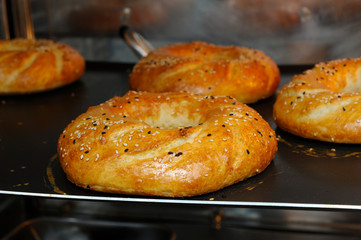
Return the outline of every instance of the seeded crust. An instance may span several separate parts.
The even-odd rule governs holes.
[[[296,135],[306,138],[329,142],[344,143],[361,143],[361,57],[354,59],[341,59],[323,63],[316,64],[314,68],[306,71],[302,74],[294,76],[289,84],[283,86],[278,94],[274,107],[273,114],[276,124],[282,129]]]
[[[265,120],[253,109],[230,97],[218,97],[198,95],[183,93],[159,93],[136,92],[130,91],[123,97],[115,97],[100,105],[89,108],[87,112],[81,115],[68,125],[59,138],[58,147],[59,159],[62,167],[70,181],[81,187],[98,191],[127,194],[148,195],[171,197],[182,197],[198,195],[215,191],[260,173],[270,164],[277,150],[277,141],[274,132]]]
[[[162,47],[153,51],[147,56],[141,59],[135,66],[130,76],[130,86],[133,90],[153,92],[171,92],[182,91],[199,94],[231,96],[244,103],[252,103],[270,96],[274,94],[279,85],[280,79],[280,72],[275,62],[263,52],[256,50],[243,47],[231,46],[219,46],[198,41],[189,43],[180,43]]]
[[[54,42],[49,40],[34,40],[17,39],[13,40],[0,40],[0,94],[20,94],[36,92],[52,89],[74,82],[82,76],[85,70],[85,62],[82,56],[74,49],[66,44]]]

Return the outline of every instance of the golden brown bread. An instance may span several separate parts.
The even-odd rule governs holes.
[[[82,76],[85,70],[85,63],[83,57],[74,49],[66,44],[55,42],[48,40],[34,40],[17,39],[13,40],[0,40],[0,94],[12,94],[29,93],[53,89],[73,82]]]
[[[81,187],[99,191],[128,194],[150,195],[176,197],[191,196],[212,192],[250,177],[261,172],[269,165],[277,150],[277,143],[274,132],[265,120],[253,109],[230,97],[219,97],[195,95],[184,93],[152,93],[131,91],[122,97],[115,97],[100,105],[89,108],[87,112],[81,115],[68,125],[59,138],[58,147],[59,161],[69,180]]]
[[[283,86],[277,97],[274,107],[273,115],[276,123],[281,129],[302,137],[307,138],[330,142],[345,143],[361,143],[361,58],[355,59],[343,59],[317,64],[313,69],[305,71],[303,74],[294,76],[289,84]]]
[[[135,66],[130,76],[130,86],[133,90],[153,92],[173,92],[182,91],[199,94],[231,96],[244,103],[252,103],[270,96],[274,94],[279,84],[280,78],[279,69],[273,60],[261,51],[243,47],[231,46],[219,46],[198,41],[184,44],[174,44],[156,49],[147,56],[141,59]]]

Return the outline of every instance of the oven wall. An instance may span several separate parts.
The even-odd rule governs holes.
[[[347,57],[359,57],[361,53],[361,13],[361,0],[293,0],[287,1],[275,0],[271,1],[261,0],[158,0],[79,0],[75,1],[67,0],[60,1],[52,0],[30,0],[35,33],[37,38],[50,38],[62,41],[70,44],[79,50],[89,61],[137,62],[138,59],[119,37],[118,30],[121,25],[126,24],[138,31],[156,47],[175,42],[181,42],[199,40],[220,44],[236,44],[259,49],[264,51],[282,65],[295,64],[311,64],[321,61]]]

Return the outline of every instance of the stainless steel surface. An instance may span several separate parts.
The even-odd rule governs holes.
[[[0,127],[0,193],[12,195],[47,197],[61,199],[96,200],[118,202],[200,205],[218,206],[259,207],[294,208],[299,209],[361,209],[361,197],[360,174],[361,164],[360,160],[361,154],[359,145],[345,145],[319,142],[300,138],[287,133],[277,128],[272,119],[272,107],[275,97],[270,98],[252,105],[270,124],[276,131],[279,141],[279,150],[270,166],[259,175],[216,192],[189,198],[164,198],[120,195],[95,192],[80,188],[68,181],[60,167],[56,153],[57,140],[65,126],[74,118],[85,111],[90,106],[99,104],[116,95],[122,95],[129,89],[128,82],[128,75],[133,65],[88,62],[87,71],[80,81],[66,87],[52,91],[32,95],[14,96],[1,96],[0,101]],[[281,66],[282,78],[281,86],[290,80],[293,74],[300,73],[305,67],[298,68],[294,66]]]

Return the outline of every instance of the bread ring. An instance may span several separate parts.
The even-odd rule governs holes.
[[[302,137],[323,141],[341,143],[361,143],[361,58],[349,59],[336,60],[324,63],[317,64],[313,69],[305,71],[303,74],[294,76],[289,84],[283,86],[277,97],[274,107],[273,115],[276,123],[281,129]]]
[[[56,88],[73,82],[82,76],[85,70],[85,62],[82,56],[74,49],[66,44],[54,42],[49,40],[34,40],[17,39],[13,40],[0,40],[0,94],[16,94],[37,92]]]
[[[277,150],[277,143],[274,132],[265,120],[253,109],[229,97],[220,97],[193,95],[185,93],[159,93],[134,92],[130,91],[123,97],[115,97],[104,103],[91,108],[68,125],[59,138],[58,147],[59,159],[62,167],[70,181],[81,187],[99,191],[128,194],[180,197],[198,195],[214,191],[248,178],[264,170],[272,160]]]
[[[199,94],[231,96],[244,103],[252,103],[270,96],[274,94],[279,84],[280,78],[279,70],[274,61],[261,51],[243,47],[231,46],[219,46],[198,41],[184,44],[175,44],[159,48],[140,60],[134,67],[130,77],[130,86],[133,90],[153,92],[171,92],[182,91]]]

